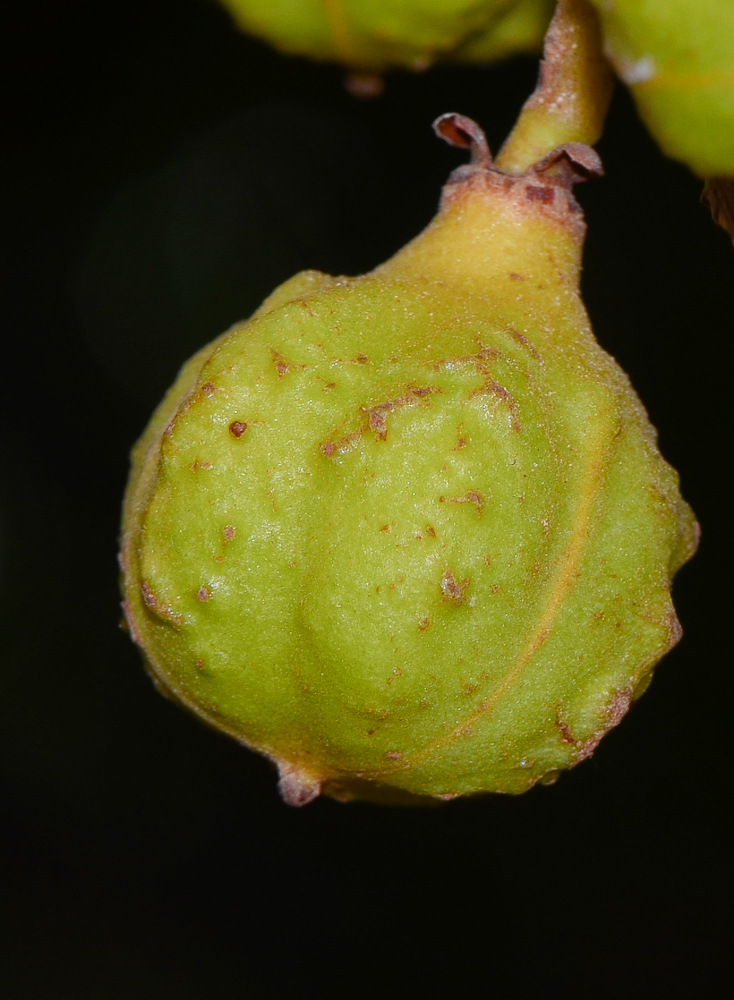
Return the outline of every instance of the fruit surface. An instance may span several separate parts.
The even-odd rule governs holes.
[[[386,264],[359,278],[333,278],[311,270],[280,286],[255,315],[205,348],[186,365],[137,446],[125,506],[122,556],[127,621],[159,685],[205,720],[270,757],[280,767],[282,795],[291,803],[305,803],[321,791],[336,797],[453,796],[490,791],[518,793],[585,758],[649,682],[652,668],[681,632],[670,599],[670,578],[695,549],[698,527],[656,445],[655,433],[625,375],[595,341],[577,288],[584,223],[570,190],[576,152],[589,165],[592,150],[582,147],[550,157],[518,178],[493,170],[487,154],[452,175],[434,223]]]
[[[701,176],[734,175],[734,3],[730,0],[592,0],[601,18],[606,52],[619,76],[630,88],[642,117],[665,153],[686,163]]]
[[[484,62],[522,52],[538,51],[553,8],[553,0],[267,0],[221,0],[242,29],[267,41],[285,52],[340,62],[354,69],[380,72],[396,66],[423,70],[437,60]]]

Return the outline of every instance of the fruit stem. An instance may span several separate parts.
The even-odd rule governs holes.
[[[496,168],[510,174],[522,174],[545,155],[564,143],[577,142],[592,145],[600,138],[614,83],[612,72],[603,54],[600,28],[595,11],[587,0],[559,0],[556,11],[545,36],[543,57],[536,89],[524,105],[516,123],[495,161]]]

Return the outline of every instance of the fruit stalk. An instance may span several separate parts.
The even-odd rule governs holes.
[[[559,0],[556,11],[546,34],[537,87],[523,107],[518,120],[496,159],[496,167],[509,174],[521,174],[547,154],[564,143],[573,142],[593,145],[601,136],[613,88],[614,78],[602,50],[601,34],[596,13],[586,0]]]

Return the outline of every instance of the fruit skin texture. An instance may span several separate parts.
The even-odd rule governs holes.
[[[160,687],[205,720],[277,762],[285,801],[301,805],[317,795],[415,801],[492,791],[518,793],[585,759],[648,683],[653,666],[681,635],[670,597],[670,578],[696,549],[697,525],[658,449],[655,433],[625,374],[595,341],[578,290],[583,220],[564,177],[562,156],[553,167],[510,178],[485,163],[458,169],[446,186],[440,211],[428,228],[387,263],[361,278],[334,278],[309,270],[284,283],[257,311],[188,361],[135,449],[123,523],[124,608],[130,629]]]
[[[220,0],[243,30],[267,41],[282,51],[316,59],[337,61],[357,70],[380,72],[393,67],[422,70],[439,60],[462,62],[485,62],[524,52],[538,52],[552,12],[554,0],[266,0]]]

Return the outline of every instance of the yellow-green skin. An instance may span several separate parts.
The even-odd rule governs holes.
[[[654,431],[625,374],[595,342],[578,290],[583,221],[565,188],[531,174],[513,179],[488,169],[465,168],[445,188],[441,211],[425,232],[376,271],[358,278],[334,278],[309,270],[280,287],[251,319],[236,326],[188,362],[136,448],[124,516],[125,610],[131,630],[161,686],[207,721],[276,761],[286,801],[303,804],[320,791],[337,797],[456,796],[489,791],[519,793],[586,758],[650,680],[652,667],[681,634],[670,599],[670,578],[695,549],[698,529],[679,492],[676,475],[657,452]]]
[[[439,60],[485,62],[522,52],[538,52],[553,9],[553,0],[221,0],[242,29],[269,42],[284,52],[343,63],[357,70],[379,72],[397,66],[421,71]]]
[[[642,117],[665,153],[686,163],[701,176],[734,175],[734,0],[592,0],[600,16],[606,53],[622,81],[629,86]]]

